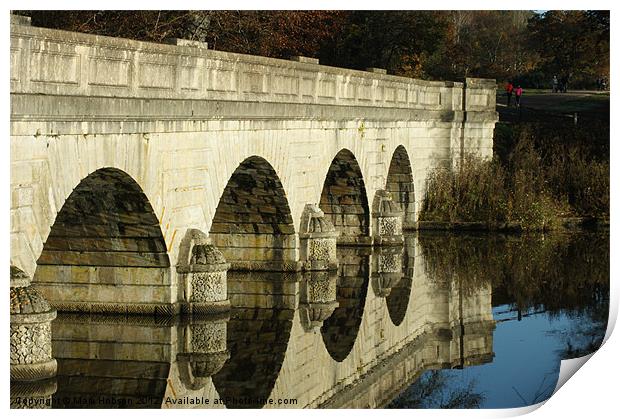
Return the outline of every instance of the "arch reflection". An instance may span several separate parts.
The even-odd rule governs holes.
[[[165,394],[171,363],[171,357],[175,341],[174,337],[175,319],[134,316],[130,317],[122,316],[63,314],[52,325],[53,351],[58,363],[58,391],[54,398],[53,408],[160,408]]]
[[[392,288],[390,293],[386,298],[386,302],[390,319],[395,326],[399,326],[403,321],[407,312],[410,299],[414,271],[415,257],[415,236],[406,234],[404,238],[405,242],[404,251],[402,262],[402,274],[400,278]]]
[[[338,362],[343,361],[349,354],[356,340],[361,322],[367,293],[370,270],[370,260],[371,248],[338,247],[337,251],[339,263],[339,275],[337,285],[337,298],[338,306],[330,317],[324,321],[321,331],[322,337],[327,350],[332,358]]]
[[[212,377],[213,383],[220,397],[228,408],[259,408],[263,406],[270,395],[281,368],[289,340],[295,305],[295,275],[278,272],[267,273],[229,272],[228,282],[231,305],[230,321],[227,326],[227,347],[230,352],[230,358],[218,373]]]

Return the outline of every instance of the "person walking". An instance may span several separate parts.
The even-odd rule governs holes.
[[[560,81],[560,92],[565,93],[567,93],[568,84],[569,78],[568,80],[568,76],[562,76],[561,80]]]
[[[505,87],[507,98],[507,107],[510,107],[511,99],[514,88],[513,84],[509,81],[508,81]]]
[[[552,85],[552,91],[553,93],[557,93],[558,91],[558,79],[556,75],[553,76]]]
[[[519,84],[515,90],[515,95],[516,105],[519,109],[520,106],[520,103],[521,97],[523,93],[523,90]]]

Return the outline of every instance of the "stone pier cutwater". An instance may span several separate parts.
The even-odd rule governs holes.
[[[55,391],[56,386],[54,378],[57,371],[57,363],[52,354],[51,322],[56,318],[56,313],[45,299],[30,283],[30,277],[20,269],[11,265],[10,270],[10,352],[11,408],[42,408],[51,406],[51,396]]]
[[[303,262],[302,268],[307,271],[330,270],[335,270],[339,267],[336,255],[336,250],[338,233],[329,219],[325,217],[324,212],[315,204],[306,204],[302,217],[301,226],[299,235],[300,245],[300,257]]]
[[[374,245],[392,245],[403,246],[403,239],[402,227],[403,225],[403,212],[398,205],[392,199],[391,193],[385,190],[378,190],[375,195],[373,203],[373,219]]]
[[[181,252],[184,262],[177,267],[177,271],[184,280],[184,300],[181,307],[182,313],[204,315],[225,312],[231,309],[227,293],[227,272],[230,267],[223,255],[210,241],[208,237],[198,230],[190,230],[181,245],[185,247]]]

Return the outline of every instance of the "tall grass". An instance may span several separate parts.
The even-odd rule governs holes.
[[[455,168],[437,168],[427,177],[427,190],[420,217],[422,221],[508,223],[516,224],[525,229],[550,229],[566,216],[588,216],[603,217],[609,215],[609,161],[598,137],[590,141],[577,141],[574,133],[569,137],[563,137],[556,132],[543,125],[520,126],[518,130],[500,130],[503,136],[510,136],[509,140],[497,141],[500,151],[491,161],[467,154]]]
[[[426,220],[453,222],[458,221],[495,221],[503,219],[507,203],[504,185],[505,171],[497,161],[483,161],[472,155],[467,155],[455,169],[447,168],[439,168],[431,172],[427,180],[427,191],[420,218]]]

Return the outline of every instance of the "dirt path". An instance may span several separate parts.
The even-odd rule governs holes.
[[[500,115],[500,121],[513,122],[555,118],[564,119],[568,122],[574,119],[574,114],[577,113],[577,118],[595,118],[609,120],[609,93],[592,91],[570,91],[566,93],[544,93],[534,92],[528,95],[528,91],[524,91],[520,109],[515,107],[514,95],[511,101],[511,107],[506,107],[506,97],[503,92],[497,95],[497,110]]]

